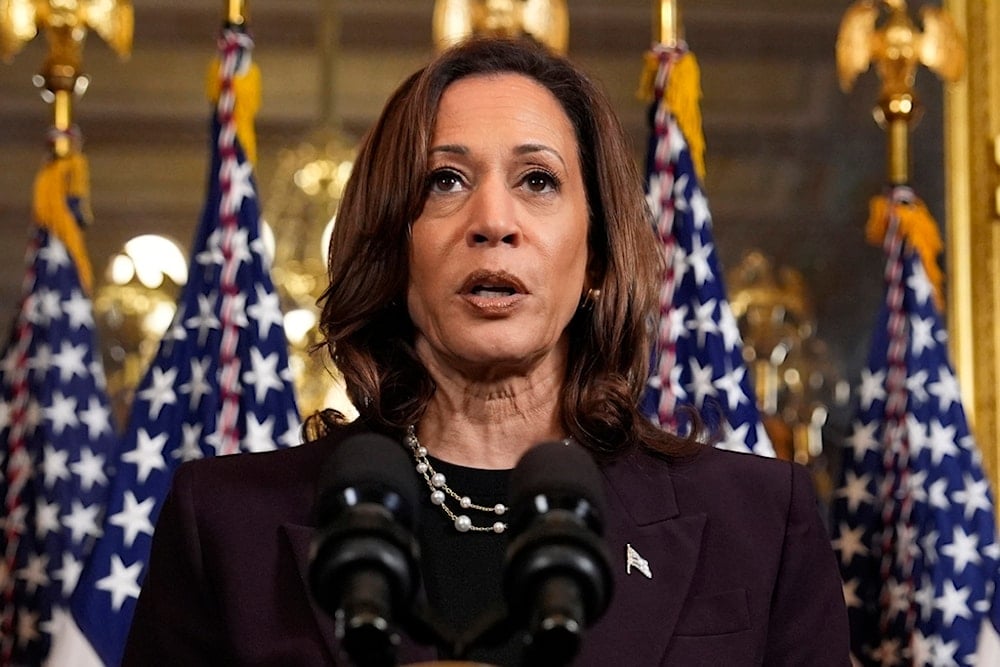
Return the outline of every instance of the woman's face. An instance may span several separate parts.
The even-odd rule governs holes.
[[[566,354],[565,330],[578,306],[583,291],[588,258],[588,210],[574,129],[556,98],[544,87],[522,74],[477,75],[453,82],[443,93],[429,150],[426,201],[420,216],[412,223],[408,309],[417,330],[417,350],[426,363],[428,353],[439,363],[465,374],[492,376],[525,371],[545,361],[562,362]]]

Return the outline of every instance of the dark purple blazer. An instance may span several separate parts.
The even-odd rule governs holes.
[[[819,515],[808,471],[792,463],[706,448],[689,463],[677,466],[644,454],[630,455],[603,469],[608,503],[606,535],[615,575],[614,596],[608,611],[586,634],[576,665],[601,667],[783,665],[850,665],[847,617],[836,561]],[[149,570],[137,605],[124,665],[342,665],[332,619],[313,605],[305,582],[310,541],[315,530],[309,514],[317,492],[319,470],[335,442],[333,438],[275,452],[214,458],[181,465],[156,527]],[[434,660],[434,651],[404,638],[399,655],[401,664]],[[633,569],[626,574],[626,544],[647,559],[652,579]]]

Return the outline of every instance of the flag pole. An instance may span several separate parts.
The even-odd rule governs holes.
[[[56,131],[54,137],[52,151],[55,157],[60,158],[68,156],[72,149],[70,141],[70,132],[73,116],[73,96],[79,87],[85,88],[85,79],[80,69],[80,53],[82,49],[83,33],[72,31],[52,30],[50,38],[51,47],[49,56],[46,60],[41,75],[47,95],[43,96],[52,100],[53,112],[53,124]]]
[[[54,126],[57,132],[53,145],[54,157],[65,157],[73,151],[69,134],[72,124],[73,96],[84,94],[89,80],[82,72],[82,52],[88,31],[96,31],[123,60],[130,55],[133,35],[133,10],[130,0],[114,0],[102,3],[68,3],[50,0],[19,7],[18,19],[3,27],[7,38],[0,48],[5,59],[9,59],[40,31],[45,33],[50,49],[40,73],[40,87],[44,88],[43,99],[53,104]]]
[[[881,33],[887,47],[876,52],[874,60],[882,79],[882,91],[873,114],[877,122],[887,133],[887,178],[890,185],[899,187],[910,182],[910,132],[922,116],[922,106],[914,90],[915,73],[918,65],[916,43],[920,36],[906,10],[905,2],[894,6],[890,5],[891,11],[889,18]]]
[[[40,32],[44,32],[49,46],[49,52],[36,79],[44,100],[52,104],[53,127],[50,136],[52,164],[50,169],[43,169],[36,183],[36,197],[35,216],[61,236],[78,264],[84,288],[89,290],[91,279],[89,262],[86,258],[76,226],[90,223],[90,215],[84,194],[89,188],[88,168],[79,148],[79,138],[73,135],[73,100],[86,91],[89,81],[82,71],[82,52],[88,31],[97,32],[120,58],[127,59],[131,52],[134,24],[134,15],[131,0],[111,0],[107,2],[69,3],[58,0],[17,5],[16,21],[12,14],[0,13],[0,57],[9,60]],[[68,188],[68,195],[74,200],[77,225],[60,224],[61,216],[53,216],[45,201],[54,188]]]
[[[232,26],[244,26],[248,18],[248,0],[223,0],[226,17],[226,24]]]
[[[680,12],[678,0],[654,0],[653,13],[653,23],[654,29],[653,40],[662,44],[667,47],[675,47],[684,36],[680,22]]]

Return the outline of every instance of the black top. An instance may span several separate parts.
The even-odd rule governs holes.
[[[430,490],[421,478],[421,522],[418,529],[421,552],[421,571],[428,604],[448,628],[461,635],[496,611],[503,601],[502,582],[502,564],[508,536],[504,533],[486,532],[459,532],[440,506],[433,505],[430,500]],[[448,486],[461,495],[467,496],[476,504],[490,507],[498,503],[508,504],[508,486],[511,470],[485,470],[460,466],[429,457],[433,469],[446,476]],[[513,638],[505,644],[497,647],[477,647],[461,658],[503,666],[521,664],[520,638]],[[449,497],[446,503],[456,515],[467,514],[475,526],[488,526],[507,517],[459,507],[458,502]],[[450,655],[440,655],[442,659],[455,658]]]

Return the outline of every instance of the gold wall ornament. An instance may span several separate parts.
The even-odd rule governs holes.
[[[813,471],[817,489],[821,497],[828,500],[833,487],[825,452],[826,438],[824,431],[833,413],[842,411],[848,404],[850,389],[836,365],[826,344],[818,335],[812,299],[802,273],[787,266],[778,267],[760,251],[750,249],[745,253],[740,263],[726,273],[730,305],[740,327],[745,360],[752,370],[756,396],[764,425],[779,457],[809,466]]]
[[[557,53],[565,54],[568,50],[569,32],[569,15],[566,0],[436,0],[433,16],[433,39],[436,49],[440,51],[472,35],[490,35],[512,37],[527,35],[544,44]]]
[[[876,120],[888,133],[888,175],[890,184],[901,185],[909,182],[909,130],[919,120],[920,104],[914,90],[916,69],[922,63],[948,82],[958,81],[964,71],[965,47],[958,29],[948,13],[938,8],[924,7],[921,11],[923,31],[919,30],[909,16],[906,0],[860,0],[848,8],[841,22],[836,45],[837,70],[841,88],[846,92],[852,88],[856,78],[874,62],[882,83],[878,103],[874,111]],[[877,25],[884,14],[882,25]]]

